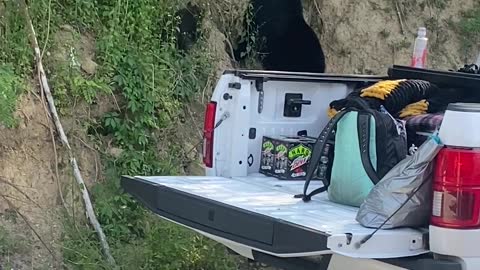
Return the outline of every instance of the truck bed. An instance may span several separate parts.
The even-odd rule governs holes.
[[[122,185],[125,190],[153,211],[162,217],[196,230],[242,244],[256,250],[279,257],[297,257],[335,253],[358,258],[394,258],[419,255],[428,252],[426,236],[424,230],[411,229],[381,230],[360,248],[357,243],[374,231],[358,224],[355,220],[357,209],[330,202],[325,194],[321,194],[308,203],[293,197],[303,190],[303,181],[282,181],[259,174],[253,174],[246,177],[199,177],[177,176],[139,177],[122,177]],[[321,186],[320,182],[313,182],[311,188]]]
[[[365,244],[359,245],[360,241],[371,234],[374,230],[362,227],[355,220],[357,209],[329,202],[326,194],[315,196],[311,202],[307,203],[293,197],[302,192],[304,181],[283,181],[258,174],[260,166],[262,140],[263,136],[297,135],[301,134],[316,137],[329,120],[326,112],[331,101],[344,98],[352,91],[386,78],[374,76],[293,73],[265,71],[226,71],[218,81],[209,104],[215,107],[214,119],[210,118],[216,126],[209,137],[210,141],[204,149],[211,159],[205,171],[206,176],[197,177],[183,176],[122,177],[122,188],[161,217],[202,234],[246,258],[288,270],[350,269],[352,264],[357,270],[388,269],[436,270],[460,270],[465,261],[454,260],[429,252],[428,229],[410,229],[380,230]],[[423,75],[445,85],[452,85],[457,78],[466,76],[458,74],[446,81],[429,71],[421,76],[410,69],[396,66],[389,71],[390,78],[405,77],[421,79]],[[304,105],[295,105],[294,99],[300,99]],[[310,188],[320,187],[321,183],[316,181]]]

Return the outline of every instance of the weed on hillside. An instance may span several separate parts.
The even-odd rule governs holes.
[[[13,66],[9,65],[0,65],[0,123],[9,128],[13,127],[17,124],[17,120],[14,116],[14,112],[16,111],[17,100],[23,88],[22,81],[14,72]]]
[[[177,18],[173,15],[182,4],[176,1],[158,0],[120,1],[65,1],[65,6],[74,6],[61,14],[78,29],[92,32],[97,38],[97,62],[100,68],[96,78],[108,83],[114,94],[122,98],[118,109],[110,112],[96,120],[90,132],[92,136],[112,138],[111,145],[123,150],[122,154],[114,159],[105,155],[110,173],[106,183],[95,186],[92,191],[97,214],[113,249],[113,254],[119,265],[126,269],[233,269],[234,261],[227,256],[224,249],[190,232],[160,220],[129,197],[122,193],[118,183],[119,175],[173,175],[178,173],[179,163],[174,156],[168,160],[160,159],[156,150],[157,138],[153,135],[156,130],[168,129],[178,121],[178,115],[183,103],[189,101],[203,89],[212,71],[210,56],[201,46],[191,53],[183,54],[176,49],[175,41]],[[92,270],[99,265],[104,266],[95,237],[91,231],[78,232],[67,224],[68,237],[64,244],[70,247],[64,251],[64,258],[74,266],[82,265],[83,269],[93,264]],[[91,255],[82,256],[84,252]]]
[[[457,25],[457,27],[459,30],[460,36],[462,40],[463,48],[466,52],[474,51],[474,53],[478,54],[480,47],[480,5],[477,4],[475,8],[463,14],[462,18],[460,20]]]
[[[96,213],[109,241],[115,258],[122,269],[203,269],[213,270],[236,269],[236,263],[226,252],[224,248],[178,226],[164,222],[123,193],[119,185],[119,175],[178,175],[180,162],[175,154],[175,138],[166,136],[163,140],[171,140],[170,146],[161,150],[171,157],[163,160],[157,151],[158,138],[154,135],[173,128],[179,120],[179,114],[184,104],[197,97],[205,87],[212,73],[214,60],[205,47],[205,41],[202,37],[193,49],[186,53],[178,51],[176,47],[176,35],[178,20],[173,14],[186,3],[178,0],[38,0],[28,3],[42,51],[43,59],[57,105],[63,115],[68,115],[74,103],[94,104],[100,95],[112,96],[112,103],[119,101],[115,109],[86,123],[89,135],[99,149],[114,147],[122,150],[119,156],[103,155],[106,171],[105,181],[94,186],[91,191]],[[27,77],[34,75],[31,51],[17,1],[6,0],[7,17],[0,28],[8,39],[0,39],[0,55],[2,62],[14,64],[16,69],[0,70],[0,88],[2,82],[11,90],[13,75]],[[82,218],[69,216],[65,213],[62,253],[65,264],[72,269],[108,269],[101,252],[95,233]],[[98,65],[95,74],[87,74],[76,65],[74,48],[76,44],[70,45],[72,52],[66,62],[55,61],[52,54],[59,45],[51,38],[63,27],[80,34],[88,34],[96,38],[95,61]],[[10,113],[13,106],[4,106],[0,96],[0,116],[3,120],[3,110]]]
[[[14,264],[12,258],[16,252],[22,252],[27,249],[28,244],[29,244],[27,240],[19,236],[12,234],[12,232],[0,227],[0,261],[5,269],[14,269]]]

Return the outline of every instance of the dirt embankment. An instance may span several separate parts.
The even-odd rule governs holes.
[[[454,1],[450,0],[399,0],[395,1],[387,0],[365,1],[347,0],[343,1],[327,0],[305,0],[306,18],[319,34],[326,54],[328,72],[339,73],[385,74],[388,67],[394,64],[409,65],[413,44],[418,27],[426,26],[429,40],[429,48],[428,63],[429,67],[441,69],[456,69],[466,63],[473,63],[478,52],[472,51],[462,51],[461,40],[454,26],[461,18],[463,12],[471,10],[477,1],[471,0]]]
[[[3,258],[0,254],[0,266],[16,269],[50,269],[59,267],[58,263],[62,261],[61,254],[62,208],[77,209],[78,220],[83,220],[84,216],[77,188],[73,188],[74,182],[68,158],[56,136],[56,131],[46,112],[46,105],[42,104],[37,78],[32,78],[18,102],[16,117],[19,121],[18,127],[13,129],[1,128],[0,133],[0,216],[0,228],[6,233],[7,237],[0,239],[0,243],[16,249]],[[99,155],[88,141],[82,121],[90,117],[101,114],[112,106],[109,100],[99,100],[96,105],[88,107],[81,103],[71,108],[62,121],[77,156],[78,162],[87,183],[90,185],[102,178],[102,168]],[[80,61],[91,67],[95,45],[93,38],[84,35],[74,38],[74,30],[69,27],[64,27],[54,35],[55,50],[44,54],[58,64],[65,64],[70,52],[69,48],[76,48],[80,55]]]
[[[473,7],[475,0],[455,1],[451,0],[395,1],[385,0],[367,1],[305,0],[305,17],[318,33],[325,51],[328,72],[339,73],[363,73],[384,74],[391,64],[408,64],[417,28],[426,25],[430,42],[429,65],[435,68],[447,69],[456,68],[474,59],[475,52],[462,52],[461,42],[451,25],[460,18],[462,12]],[[54,263],[48,250],[53,251],[57,257],[61,257],[60,235],[62,226],[58,213],[63,203],[70,204],[72,199],[71,193],[73,180],[67,159],[56,140],[58,151],[54,151],[49,123],[37,93],[38,85],[33,81],[19,102],[17,115],[21,123],[14,129],[0,129],[0,181],[1,193],[11,204],[7,203],[4,198],[0,198],[0,226],[5,228],[15,240],[16,235],[28,242],[22,256],[8,258],[14,269],[51,267]],[[233,67],[226,51],[238,32],[246,5],[246,1],[221,1],[215,5],[210,5],[208,0],[198,0],[207,12],[203,26],[209,33],[208,42],[209,50],[217,59],[216,75],[205,88],[205,98],[185,112],[184,123],[180,125],[182,139],[188,149],[197,149],[188,153],[190,158],[199,159],[200,149],[199,145],[203,114],[202,107],[222,70]],[[88,141],[82,119],[107,111],[115,104],[107,98],[93,107],[78,105],[63,119],[79,160],[79,164],[89,184],[102,179],[102,167],[99,156]],[[95,72],[94,54],[95,41],[86,34],[73,39],[73,29],[65,26],[54,37],[63,44],[46,56],[61,61],[66,60],[71,48],[76,48],[81,64],[85,65],[87,73]],[[186,165],[186,173],[201,174],[203,169],[194,163],[190,163]],[[40,242],[32,229],[38,234],[44,243]],[[7,259],[0,257],[1,266]],[[23,216],[28,221],[28,225],[23,220]]]
[[[462,47],[462,41],[455,26],[462,17],[463,13],[474,8],[476,4],[476,0],[463,0],[459,1],[447,0],[398,0],[394,1],[388,0],[363,1],[349,0],[342,1],[328,0],[302,0],[304,7],[304,16],[306,20],[318,34],[326,56],[327,72],[336,73],[385,74],[388,67],[394,64],[409,65],[418,27],[426,27],[429,40],[428,66],[432,68],[445,69],[455,69],[467,63],[473,63],[478,51],[465,51]],[[220,1],[215,5],[210,5],[208,0],[196,0],[207,12],[206,17],[209,30],[216,38],[211,40],[210,44],[216,48],[215,53],[223,60],[219,62],[219,70],[232,67],[224,48],[228,50],[235,41],[242,28],[243,13],[247,7],[248,1]]]

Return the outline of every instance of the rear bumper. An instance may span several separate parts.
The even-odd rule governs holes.
[[[392,260],[356,259],[335,254],[331,255],[324,255],[313,258],[281,258],[253,251],[254,260],[268,264],[268,265],[284,269],[295,270],[342,270],[346,269],[365,270],[399,270],[403,269],[416,270],[462,270],[462,264],[454,261],[434,259],[431,255],[424,255],[407,258],[403,258]],[[479,268],[470,268],[474,270]],[[355,268],[351,266],[355,264]]]
[[[461,230],[441,228],[436,226],[430,226],[429,230],[430,232],[430,248],[432,252],[439,254],[451,256],[462,257],[480,258],[480,251],[478,247],[480,238],[480,230]]]
[[[234,252],[246,258],[278,268],[292,270],[338,270],[351,269],[351,265],[355,265],[355,270],[399,270],[403,269],[418,270],[467,270],[480,269],[476,263],[472,261],[450,260],[443,258],[434,258],[432,254],[428,254],[410,257],[391,259],[366,259],[352,258],[333,253],[317,254],[304,254],[303,256],[293,257],[289,256],[281,257],[261,251],[245,245],[191,228],[187,227],[225,246]],[[468,265],[468,267],[462,267],[462,265]]]

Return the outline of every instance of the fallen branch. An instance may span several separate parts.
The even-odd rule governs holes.
[[[38,69],[38,75],[42,90],[48,103],[51,115],[59,136],[62,143],[67,149],[69,154],[70,162],[73,168],[74,176],[77,183],[80,188],[84,202],[87,216],[91,224],[95,230],[99,238],[102,250],[109,264],[116,267],[116,263],[111,253],[106,237],[96,216],[90,198],[89,194],[75,158],[73,152],[63,128],[56,109],[53,97],[50,90],[44,68],[42,62],[41,53],[33,25],[29,15],[28,8],[24,0],[19,1],[23,7],[24,15],[26,20],[30,41],[34,51],[37,69]]]
[[[404,26],[402,17],[401,10],[399,6],[397,1],[395,1],[395,3],[397,14],[399,21],[401,29],[402,34],[405,34]]]
[[[44,86],[40,85],[41,93],[41,98],[32,91],[39,100],[40,104],[41,103],[44,110],[46,122],[48,123],[48,129],[50,133],[51,140],[54,153],[55,170],[55,174],[52,172],[51,168],[49,168],[53,178],[57,185],[57,186],[62,203],[62,204],[64,208],[68,215],[68,210],[67,205],[64,198],[62,189],[60,183],[59,171],[58,162],[58,154],[56,148],[55,137],[53,129],[51,125],[51,118],[45,101],[43,87]],[[37,76],[40,76],[40,73],[38,73]],[[43,51],[42,53],[42,58],[43,56]]]
[[[98,165],[97,155],[100,151],[96,149],[89,145],[79,137],[74,135],[73,135],[76,139],[80,141],[83,145],[92,151],[93,151],[94,158],[95,164],[95,176],[94,183],[96,183],[98,182],[99,174],[99,163]]]

